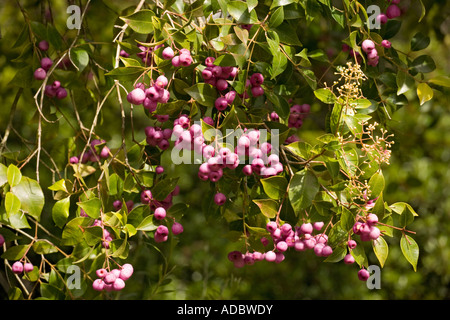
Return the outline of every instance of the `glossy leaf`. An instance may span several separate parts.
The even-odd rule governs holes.
[[[303,170],[296,172],[292,178],[289,184],[289,191],[288,193],[290,202],[295,213],[301,212],[311,205],[314,198],[319,190],[319,183],[316,176],[309,170],[303,168]]]
[[[417,271],[417,266],[419,255],[419,248],[417,242],[411,237],[405,234],[401,239],[400,242],[400,247],[403,254],[406,259],[413,267],[414,271]]]

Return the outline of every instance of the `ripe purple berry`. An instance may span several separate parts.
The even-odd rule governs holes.
[[[364,52],[368,53],[375,49],[375,44],[372,40],[368,39],[367,39],[363,41],[361,47]]]
[[[43,40],[39,42],[38,47],[41,51],[47,51],[49,48],[49,43],[45,40]]]
[[[250,78],[250,82],[252,86],[259,86],[264,82],[264,78],[262,74],[260,73],[253,73]]]
[[[226,197],[223,193],[217,193],[214,197],[214,201],[217,205],[221,206],[221,205],[225,204],[227,198]]]
[[[181,226],[183,225],[177,222],[174,222],[172,226],[172,233],[175,235],[181,234],[184,230],[183,226]]]
[[[370,276],[370,275],[369,271],[363,268],[358,271],[358,276],[359,280],[364,281],[366,281]]]
[[[42,68],[37,68],[34,72],[34,78],[37,80],[41,80],[45,79],[46,75],[46,71]]]
[[[45,57],[41,59],[41,66],[44,70],[48,71],[52,65],[53,63],[54,62],[50,59],[51,58]]]

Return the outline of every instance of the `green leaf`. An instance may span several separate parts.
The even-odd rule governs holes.
[[[419,255],[419,249],[418,245],[415,240],[411,237],[405,234],[401,239],[400,244],[401,250],[403,254],[406,259],[413,267],[414,271],[416,272]]]
[[[437,85],[446,87],[450,87],[450,77],[444,76],[437,76],[429,80],[430,83]],[[0,184],[1,186],[1,181]]]
[[[7,169],[7,179],[10,186],[11,187],[13,187],[20,183],[22,176],[22,175],[19,168],[12,164],[10,164]]]
[[[19,183],[11,189],[14,194],[18,197],[21,203],[21,209],[28,214],[38,221],[40,220],[41,213],[44,206],[45,200],[44,195],[40,186],[37,181],[25,176],[23,176]]]
[[[217,97],[217,91],[212,85],[204,83],[198,83],[188,88],[185,88],[184,91],[192,97],[195,101],[204,106],[210,107],[214,107],[214,104]]]
[[[430,43],[430,38],[422,33],[423,32],[417,32],[413,37],[411,41],[411,51],[418,51],[427,48]]]
[[[13,260],[20,260],[24,255],[27,251],[29,247],[28,245],[16,245],[8,248],[1,256],[2,259]]]
[[[364,246],[362,244],[358,244],[355,248],[350,251],[351,255],[355,258],[355,262],[361,267],[363,266],[367,267],[368,265],[368,260],[367,256],[365,252]]]
[[[58,249],[52,244],[46,241],[42,240],[38,240],[34,242],[32,246],[33,249],[36,254],[46,254],[58,252]]]
[[[341,167],[348,175],[353,176],[355,175],[358,167],[359,158],[357,153],[356,150],[351,147],[347,145],[347,146],[342,147],[341,149],[337,151],[338,161]]]
[[[294,2],[296,1],[294,0],[274,0],[271,5],[270,8],[271,9],[281,6],[285,6]]]
[[[154,28],[153,24],[152,19],[155,15],[154,11],[144,9],[127,16],[120,17],[120,19],[129,25],[132,30],[138,33],[143,34],[148,34],[153,32]]]
[[[227,10],[228,12],[238,23],[243,24],[254,24],[258,22],[257,16],[255,11],[253,10],[249,11],[248,4],[244,2],[240,1],[229,1],[227,5]]]
[[[141,66],[129,66],[127,67],[120,67],[116,68],[105,74],[107,76],[111,76],[115,79],[125,81],[132,81],[136,80],[137,77],[144,72],[145,72],[145,68]]]
[[[1,187],[8,182],[7,173],[8,168],[4,165],[0,163],[0,187]]]
[[[333,104],[337,102],[337,98],[336,97],[332,91],[326,88],[320,88],[316,90],[315,89],[314,94],[318,99],[326,104]]]
[[[309,170],[303,168],[303,170],[296,172],[292,178],[289,184],[289,189],[288,193],[290,202],[295,213],[302,211],[307,208],[311,204],[319,190],[319,183],[316,176]]]
[[[52,217],[55,224],[60,228],[62,228],[66,222],[69,215],[70,201],[70,197],[66,197],[56,202],[55,203],[52,209]]]
[[[432,57],[428,55],[421,55],[413,60],[411,64],[411,68],[416,71],[422,73],[428,73],[433,71],[437,68],[436,67],[435,63]]]
[[[383,267],[388,256],[389,250],[387,242],[385,241],[383,237],[378,237],[378,239],[372,241],[372,246],[375,254],[379,262],[380,262],[380,266]]]
[[[84,210],[87,215],[92,218],[96,219],[100,217],[101,205],[101,200],[95,197],[88,200],[81,202],[77,202],[77,205]]]
[[[414,78],[404,72],[398,72],[396,77],[397,91],[397,95],[400,95],[405,93],[412,89],[413,85],[414,87],[415,82]]]
[[[79,72],[82,72],[88,64],[89,62],[89,55],[85,49],[81,48],[72,48],[70,52],[69,56],[71,60]]]
[[[143,231],[152,231],[157,229],[157,225],[154,224],[153,219],[153,215],[148,215],[150,216],[145,217],[141,222],[136,228],[136,230]]]
[[[8,218],[10,215],[17,214],[19,211],[21,206],[21,202],[20,201],[13,193],[9,192],[7,192],[5,198],[5,207]]]
[[[275,200],[271,199],[254,199],[253,202],[259,207],[262,214],[268,218],[275,218],[278,212],[278,208],[279,206],[277,202]]]
[[[284,20],[284,11],[283,7],[278,7],[271,15],[271,16],[269,20],[269,26],[272,28],[274,28],[280,25]]]
[[[84,234],[85,228],[91,226],[92,222],[92,218],[80,217],[76,217],[68,222],[65,226],[63,230],[62,235],[61,245],[66,246],[73,246],[83,241],[84,241]]]
[[[288,183],[286,179],[284,177],[280,176],[274,176],[266,178],[260,180],[262,184],[265,193],[272,199],[280,199],[286,192]]]
[[[405,227],[406,226],[413,222],[415,216],[419,216],[418,215],[410,205],[406,203],[402,202],[398,202],[389,206],[394,212],[400,215],[400,221],[401,225]]]
[[[154,199],[158,201],[162,201],[166,199],[169,194],[174,190],[178,182],[179,178],[168,178],[158,182],[153,188],[152,191],[152,195]]]
[[[378,198],[376,197],[380,196],[383,191],[385,186],[385,182],[384,177],[381,171],[378,171],[371,177],[368,184],[369,184],[370,192],[371,190],[370,197],[371,199]]]
[[[420,105],[422,105],[433,98],[433,90],[425,83],[420,83],[417,87],[417,93],[420,103]]]

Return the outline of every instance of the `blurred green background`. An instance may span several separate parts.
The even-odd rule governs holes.
[[[442,93],[435,90],[433,99],[420,107],[415,92],[409,92],[407,96],[409,102],[395,113],[388,127],[396,136],[390,165],[383,168],[386,183],[385,200],[389,203],[404,201],[410,203],[419,215],[411,226],[420,247],[419,263],[416,273],[403,257],[399,247],[399,235],[386,239],[391,246],[388,259],[381,273],[381,289],[370,290],[356,277],[357,265],[348,266],[342,263],[324,263],[311,252],[289,252],[281,264],[260,263],[236,270],[227,259],[227,253],[238,248],[224,237],[228,226],[220,221],[209,222],[202,211],[203,194],[208,190],[210,184],[197,182],[195,167],[170,167],[169,174],[180,177],[181,192],[176,201],[191,203],[190,209],[183,218],[185,232],[179,237],[180,241],[170,252],[169,244],[161,247],[161,253],[150,246],[131,247],[130,259],[135,265],[137,273],[117,298],[124,299],[450,299],[450,248],[449,244],[450,224],[450,112],[449,89]],[[434,75],[450,75],[450,1],[422,0],[428,14],[417,24],[421,11],[420,0],[402,1],[401,5],[406,11],[401,18],[403,22],[401,30],[392,40],[394,47],[407,52],[411,38],[418,30],[431,37],[431,45],[422,53],[431,54],[437,65]],[[6,1],[0,5],[1,36],[0,49],[0,131],[1,138],[9,120],[9,112],[18,88],[8,85],[22,64],[12,61],[21,54],[21,48],[12,48],[24,25],[24,19],[15,1]],[[133,5],[137,1],[93,1],[87,18],[88,28],[82,38],[105,43],[102,49],[104,55],[96,57],[99,64],[111,64],[112,40],[118,11],[124,6]],[[24,90],[12,123],[25,139],[35,140],[36,124],[33,118],[35,107],[32,95],[38,84],[32,83],[32,90]],[[112,143],[120,144],[120,111],[112,96],[104,110],[100,125],[96,132]],[[69,152],[60,144],[61,139],[70,137],[76,133],[65,121],[57,125],[49,125],[44,130],[44,140],[52,151],[60,149],[62,163]],[[309,37],[321,36],[317,43],[318,48],[338,52],[345,34],[327,29],[327,24],[311,24]],[[70,38],[75,33],[65,29],[66,4],[61,1],[49,1],[55,25],[60,33]],[[41,11],[44,1],[20,1],[32,20],[41,21],[46,12]],[[87,119],[93,114],[92,100],[81,94],[76,100],[82,117]],[[21,157],[28,152],[22,140],[12,131],[8,140],[8,151],[20,151]],[[299,131],[299,136],[318,129],[316,122],[311,120]],[[146,126],[145,118],[136,109],[134,117],[136,128]],[[321,115],[320,105],[311,102],[313,114]],[[30,57],[34,69],[38,63],[37,57]],[[166,259],[168,263],[165,270],[158,267]],[[51,176],[44,173],[42,179],[50,181]],[[29,174],[33,178],[35,168],[31,166]],[[369,256],[369,261],[377,263],[375,256]],[[170,270],[165,278],[158,277]]]

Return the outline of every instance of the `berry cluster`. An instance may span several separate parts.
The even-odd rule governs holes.
[[[30,272],[32,271],[34,267],[32,263],[28,262],[23,263],[20,261],[16,261],[12,264],[11,269],[14,274],[20,274],[23,272]]]
[[[78,156],[74,156],[69,159],[70,164],[76,164],[80,162],[84,164],[90,161],[93,162],[97,162],[103,159],[107,159],[110,155],[110,149],[105,145],[106,141],[102,139],[95,139],[91,141],[90,146],[82,155]]]
[[[280,226],[275,221],[271,221],[266,224],[266,229],[271,236],[274,246],[274,248],[263,253],[255,251],[251,253],[249,252],[243,253],[239,251],[233,251],[228,254],[228,258],[237,268],[253,264],[257,261],[266,261],[279,263],[285,259],[284,251],[285,253],[290,247],[297,251],[304,251],[311,248],[318,257],[327,257],[333,253],[333,249],[327,244],[328,240],[328,236],[324,233],[313,234],[314,230],[319,231],[323,228],[324,222],[318,222],[312,223],[306,222],[293,228],[288,222]],[[265,247],[269,244],[270,240],[264,237],[261,240]]]
[[[96,274],[98,278],[94,280],[92,286],[94,290],[99,291],[119,291],[125,288],[125,281],[129,279],[133,275],[134,269],[132,265],[127,263],[118,268],[113,269],[110,271],[104,268],[98,269],[96,270]]]
[[[142,204],[148,204],[153,212],[153,217],[157,220],[162,222],[166,219],[167,215],[167,211],[172,205],[172,197],[178,195],[179,191],[179,186],[176,186],[174,190],[162,201],[154,200],[151,190],[146,189],[142,191],[140,196]],[[167,241],[169,233],[169,229],[166,225],[160,224],[156,229],[154,234],[154,238],[155,242],[163,242]],[[184,231],[183,226],[172,217],[173,221],[174,220],[172,225],[171,230],[174,235],[178,235]]]
[[[170,98],[170,92],[165,88],[168,84],[168,79],[164,75],[160,75],[147,89],[144,83],[140,83],[136,84],[135,88],[127,94],[127,101],[134,105],[143,105],[144,108],[150,112],[154,112],[156,109],[159,102],[163,104],[168,102]],[[166,115],[161,116],[157,115],[156,116],[159,122],[164,122],[168,120],[168,116]]]
[[[175,67],[187,67],[191,65],[193,63],[193,59],[189,50],[184,48],[179,50],[178,55],[175,55],[175,53],[171,47],[166,47],[163,51],[162,55],[164,60],[171,60],[172,65]]]
[[[146,141],[148,145],[152,146],[156,146],[160,148],[162,150],[166,150],[170,145],[169,141],[172,135],[173,130],[168,128],[164,129],[160,127],[155,126],[147,126],[145,129]]]
[[[294,104],[290,109],[290,115],[288,121],[288,127],[293,128],[299,128],[303,125],[303,121],[309,113],[311,108],[309,104],[304,104],[300,105],[298,104]]]
[[[359,235],[362,242],[363,241],[377,240],[381,234],[381,233],[380,229],[375,225],[378,223],[378,217],[374,214],[370,214],[366,217],[365,222],[360,221],[356,221],[354,225],[353,226],[353,230],[354,234]]]
[[[140,45],[138,45],[138,47],[141,51],[136,54],[141,60],[142,62],[145,66],[149,66],[151,64],[152,54],[152,53],[164,45],[159,45],[148,47]],[[129,56],[125,51],[124,57],[128,57]]]
[[[56,80],[51,84],[45,85],[44,91],[45,95],[49,97],[60,99],[64,99],[67,95],[67,90],[61,85],[60,81]],[[34,72],[34,78],[37,80],[43,80],[47,77],[47,73],[53,64],[53,60],[48,57],[43,57],[40,61],[40,66]],[[49,48],[49,43],[45,40],[39,41],[38,48],[42,51],[47,51]]]
[[[400,0],[390,0],[391,4],[387,7],[385,13],[382,13],[378,15],[376,19],[379,23],[384,24],[390,19],[394,19],[398,17],[402,14],[402,12],[398,5],[400,2]]]

